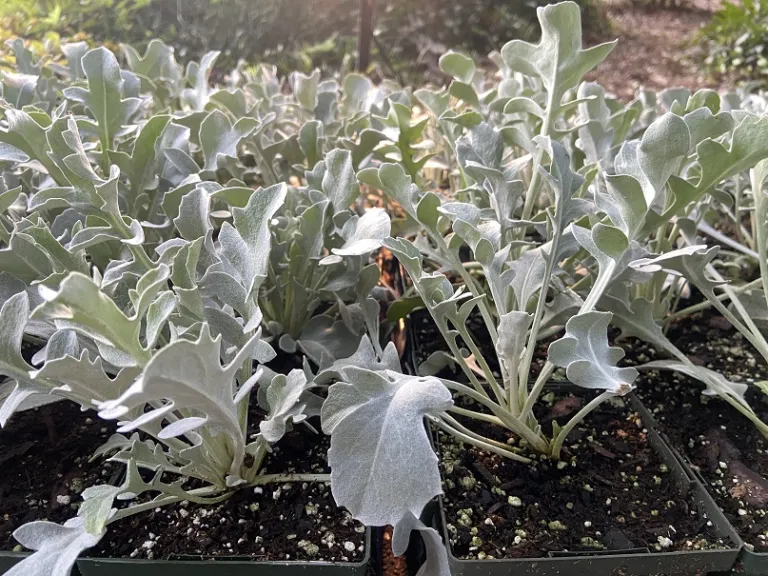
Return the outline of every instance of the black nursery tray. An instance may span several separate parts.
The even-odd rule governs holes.
[[[366,576],[371,556],[371,529],[366,529],[365,539],[366,555],[360,562],[350,563],[281,561],[258,562],[252,559],[235,558],[215,559],[200,557],[187,557],[170,560],[114,559],[110,558],[82,558],[76,562],[82,576],[258,576],[289,576],[297,574],[305,574],[309,576]]]
[[[736,561],[742,543],[737,534],[699,481],[694,480],[652,426],[653,422],[639,400],[633,395],[630,400],[632,409],[638,412],[647,428],[649,441],[663,463],[669,467],[669,472],[681,494],[687,494],[699,513],[706,516],[712,523],[714,533],[725,541],[730,541],[733,547],[721,549],[663,552],[650,552],[647,548],[586,552],[550,552],[548,557],[531,558],[469,560],[457,558],[448,544],[449,562],[452,576],[507,576],[511,575],[552,576],[611,576],[615,574],[623,574],[629,576],[648,576],[658,574],[701,574],[729,571]],[[439,509],[435,511],[432,521],[441,533],[445,542],[450,542],[444,505],[443,496],[439,496]],[[554,388],[564,389],[563,384],[553,384]]]
[[[768,553],[756,553],[743,546],[738,558],[740,566],[739,573],[745,576],[764,576],[768,575]],[[701,474],[688,460],[682,453],[668,443],[669,449],[691,480],[698,483],[703,487],[708,486],[708,482]],[[638,402],[638,412],[642,415],[643,419],[649,421],[654,431],[659,427],[658,423],[651,413],[639,400]],[[712,501],[713,505],[718,506],[708,491],[706,493],[708,498]],[[723,516],[724,520],[728,523],[728,519]],[[735,532],[735,528],[730,528]]]
[[[630,400],[632,409],[639,413],[648,432],[649,443],[660,459],[667,467],[676,487],[681,494],[687,494],[689,502],[696,507],[698,513],[706,516],[713,524],[711,531],[723,541],[731,544],[729,548],[700,550],[686,550],[667,552],[651,552],[646,548],[581,552],[550,552],[548,557],[495,559],[460,559],[451,550],[443,496],[439,497],[437,504],[431,512],[425,511],[424,521],[433,523],[447,544],[451,575],[456,576],[505,576],[509,575],[554,576],[610,576],[617,574],[632,576],[646,576],[658,574],[700,574],[730,571],[736,561],[742,545],[741,540],[699,480],[692,475],[655,430],[653,420],[634,394]],[[422,312],[415,312],[420,329],[409,322],[408,368],[416,374],[416,364],[441,345],[429,338],[428,320]],[[567,383],[553,382],[547,389],[564,391],[576,388]],[[411,551],[411,557],[419,557],[418,552]]]
[[[78,559],[78,567],[73,568],[73,575],[83,574],[113,576],[142,574],[179,574],[189,572],[193,575],[240,574],[286,575],[309,570],[309,574],[328,575],[364,575],[371,556],[371,530],[351,535],[352,525],[346,526],[343,533],[335,531],[337,537],[343,536],[366,548],[355,554],[351,562],[335,562],[327,554],[324,561],[322,554],[315,560],[301,556],[302,560],[283,560],[272,552],[270,557],[253,552],[240,552],[223,558],[211,556],[178,556],[176,550],[198,550],[197,546],[185,547],[182,541],[186,532],[180,529],[182,517],[192,523],[193,513],[186,516],[171,514],[164,509],[163,513],[148,512],[133,526],[122,522],[123,534],[111,529],[90,557]],[[65,450],[66,459],[50,457],[61,467],[47,470],[35,484],[34,500],[50,499],[50,493],[74,494],[66,482],[70,477],[83,478],[83,484],[101,476],[101,464],[77,463],[81,442],[59,433],[55,444],[44,442],[45,432],[42,418],[21,414],[14,425],[30,437],[23,440],[33,447],[16,458],[25,458],[26,470],[17,462],[18,473],[11,475],[13,469],[5,463],[6,488],[3,492],[6,518],[4,526],[7,551],[0,552],[0,576],[27,556],[27,552],[10,552],[14,542],[8,540],[10,532],[23,522],[46,518],[60,523],[73,515],[72,509],[64,505],[39,510],[39,514],[32,516],[22,505],[27,492],[13,490],[17,486],[25,487],[31,482],[23,480],[39,469],[38,463],[49,459],[39,456],[38,451]],[[54,421],[62,423],[56,428],[82,437],[91,432],[95,447],[104,442],[109,431],[100,420],[84,417],[77,406],[62,403]],[[278,514],[291,518],[297,506],[302,509],[307,492],[299,489],[276,502],[272,497],[262,501],[258,514],[270,514],[273,509],[275,521],[264,527],[264,536],[280,535],[284,522],[277,521]],[[167,560],[129,558],[128,554],[135,545],[131,539],[147,539],[152,529],[172,542],[171,550],[156,555]],[[242,491],[238,496],[218,505],[222,508],[222,519],[229,518],[229,525],[239,524],[241,519],[253,523],[260,519],[256,513],[238,513],[251,498]],[[310,447],[302,436],[288,434],[280,448],[284,456],[306,467],[312,465],[313,460],[305,455]],[[222,530],[213,525],[206,546],[222,541]],[[330,502],[330,490],[308,495],[315,503]],[[328,437],[318,436],[315,448],[323,450]],[[283,472],[276,463],[275,473]]]
[[[739,561],[743,572],[746,576],[765,576],[768,572],[768,553],[757,553],[744,549],[743,549],[739,557]]]
[[[4,574],[28,555],[28,553],[16,552],[0,552],[0,576]],[[76,571],[73,571],[72,576],[76,576]]]

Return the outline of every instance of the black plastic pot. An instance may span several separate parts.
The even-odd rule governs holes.
[[[451,553],[442,496],[438,498],[437,506],[432,513],[425,509],[424,522],[431,521],[442,535],[447,547],[452,576],[507,576],[511,575],[552,576],[611,576],[615,574],[625,574],[633,576],[646,576],[658,574],[697,574],[729,572],[739,557],[748,576],[768,576],[768,554],[756,554],[742,550],[743,542],[708,492],[703,482],[692,473],[679,454],[672,450],[658,433],[655,420],[637,397],[633,395],[629,397],[632,408],[638,412],[647,428],[650,442],[662,460],[668,467],[680,492],[691,494],[697,509],[713,523],[716,534],[725,541],[731,540],[733,547],[721,550],[662,552],[651,553],[647,548],[619,551],[576,552],[554,553],[545,558],[519,559],[460,560]],[[406,361],[411,373],[417,373],[417,359],[422,348],[411,321],[408,327],[409,346]],[[577,389],[570,383],[554,382],[547,387],[556,390]]]
[[[652,553],[646,548],[612,551],[550,553],[550,557],[522,559],[464,560],[455,557],[451,552],[442,495],[439,499],[439,507],[432,521],[442,534],[447,546],[452,576],[584,576],[610,576],[614,574],[625,574],[633,576],[648,576],[658,574],[675,574],[679,573],[700,574],[729,571],[739,555],[742,542],[737,534],[701,483],[693,479],[653,427],[653,421],[638,399],[633,396],[629,398],[633,409],[637,410],[647,427],[650,442],[670,471],[681,493],[691,493],[696,509],[711,521],[718,536],[733,543],[733,548],[718,550],[663,552]],[[554,384],[553,388],[568,388],[562,384]]]
[[[23,552],[0,552],[0,576],[4,575],[8,571],[14,566],[29,555],[29,553]],[[75,565],[73,568],[70,576],[80,576],[80,573]]]
[[[7,552],[3,551],[5,552],[0,552],[0,576],[6,573],[11,568],[23,559],[28,555],[27,553],[15,552]]]
[[[742,545],[742,549],[738,559],[741,566],[739,573],[748,576],[764,576],[768,575],[768,553],[756,553],[749,550]],[[683,454],[674,448],[670,447],[670,450],[691,479],[693,481],[698,482],[705,490],[708,484],[698,471],[693,468]],[[640,403],[641,409],[637,411],[646,419],[652,423],[654,430],[658,428],[658,424],[652,414]]]
[[[740,572],[747,576],[765,576],[768,572],[768,553],[755,553],[743,548],[738,559],[741,565],[741,570]]]
[[[367,529],[365,538],[366,554],[363,560],[357,563],[306,562],[290,561],[279,561],[263,562],[240,558],[232,558],[214,559],[202,557],[196,558],[190,557],[168,560],[145,560],[102,558],[80,558],[77,563],[81,576],[290,576],[298,574],[310,576],[365,576],[371,556],[371,530]]]

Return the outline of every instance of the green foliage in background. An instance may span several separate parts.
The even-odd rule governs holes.
[[[740,79],[748,79],[765,81],[768,77],[768,52],[765,47],[768,42],[768,0],[744,0],[738,4],[726,2],[715,14],[711,22],[701,30],[700,37],[706,45],[704,64],[711,73],[732,75]]]
[[[0,5],[0,40],[20,36],[29,40],[53,42],[79,34],[115,49],[123,42],[143,49],[151,38],[159,38],[174,46],[180,61],[196,60],[209,50],[221,51],[218,66],[225,70],[234,67],[239,60],[276,63],[281,71],[300,70],[308,72],[317,67],[332,71],[348,70],[354,65],[360,0],[7,0]],[[550,3],[546,0],[529,0],[511,3],[505,0],[468,0],[461,2],[426,0],[417,4],[404,0],[377,0],[376,40],[373,47],[373,61],[382,68],[384,75],[398,75],[402,81],[413,73],[434,70],[438,75],[437,58],[448,48],[459,48],[484,56],[505,40],[516,37],[530,39],[536,35],[536,7]],[[580,2],[586,10],[585,22],[599,23],[589,0]]]

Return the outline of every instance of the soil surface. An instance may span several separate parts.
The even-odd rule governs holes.
[[[598,3],[598,8],[604,11],[609,21],[609,29],[597,37],[588,38],[589,45],[619,39],[615,49],[597,69],[589,74],[588,78],[600,82],[611,92],[625,100],[632,100],[636,91],[640,86],[655,90],[681,86],[693,89],[706,87],[718,89],[725,85],[720,81],[707,78],[696,61],[696,53],[702,50],[696,38],[696,32],[711,19],[712,13],[720,6],[720,0],[682,0],[681,6],[668,8],[652,7],[636,0],[609,0]]]
[[[696,509],[687,494],[681,493],[668,466],[664,464],[650,443],[647,432],[639,416],[621,398],[603,404],[571,432],[564,447],[560,463],[523,451],[527,455],[535,459],[533,464],[524,464],[461,444],[442,432],[438,433],[438,448],[444,480],[447,526],[453,552],[459,558],[471,559],[547,557],[549,552],[648,549],[654,552],[707,549],[728,547],[730,543],[718,537],[707,516]],[[556,418],[561,425],[591,397],[549,392],[539,405],[538,418],[546,430]],[[473,422],[473,430],[488,437],[514,446],[515,440],[504,428]]]
[[[637,392],[656,419],[670,442],[698,471],[709,486],[709,490],[741,537],[758,552],[768,552],[768,442],[742,414],[720,398],[702,395],[703,387],[698,382],[672,372],[654,373],[642,373],[637,382]],[[750,384],[768,377],[768,368],[758,353],[721,316],[705,313],[674,325],[669,336],[694,362],[720,372],[734,382]],[[751,386],[745,397],[763,422],[768,422],[768,396]],[[655,351],[637,346],[633,351],[638,360],[655,359]]]
[[[160,508],[146,514],[138,514],[114,525],[91,555],[96,556],[146,558],[176,558],[186,556],[250,556],[257,560],[322,560],[334,562],[361,562],[365,555],[365,528],[334,503],[329,483],[284,483],[240,490],[222,504],[206,506],[189,503]],[[264,473],[328,473],[326,454],[329,443],[328,437],[301,429],[289,433],[273,447],[274,451],[267,461]]]
[[[182,503],[139,514],[112,525],[99,545],[89,552],[93,556],[167,559],[186,556],[244,556],[259,560],[320,560],[336,562],[361,562],[365,555],[365,529],[334,503],[328,483],[287,483],[240,490],[225,502],[211,506]],[[45,519],[60,523],[76,515],[81,493],[86,487],[99,483],[119,483],[124,473],[122,465],[101,461],[89,462],[90,455],[108,439],[114,429],[113,423],[101,420],[92,412],[82,413],[74,403],[63,402],[15,415],[0,435],[0,461],[4,465],[0,482],[0,550],[20,549],[12,536],[13,530],[26,522]],[[264,473],[329,473],[326,459],[329,437],[313,433],[302,427],[288,433],[277,445],[266,461]],[[250,421],[259,422],[255,413]]]
[[[99,419],[93,411],[81,412],[78,406],[67,400],[40,408],[15,414],[0,434],[0,463],[2,470],[0,477],[0,550],[10,550],[19,544],[12,538],[12,532],[21,525],[34,520],[46,519],[56,522],[63,522],[76,515],[82,489],[99,482],[108,483],[116,480],[119,466],[103,462],[89,462],[90,455],[109,438],[115,427],[113,423]]]

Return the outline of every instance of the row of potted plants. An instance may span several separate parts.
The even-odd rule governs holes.
[[[392,551],[424,550],[420,574],[557,573],[569,570],[641,574],[728,571],[740,553],[748,572],[764,573],[768,539],[766,338],[768,121],[761,95],[672,89],[623,103],[583,78],[611,52],[613,43],[583,49],[578,5],[568,1],[540,9],[541,42],[511,41],[491,57],[498,71],[480,70],[468,56],[449,51],[439,62],[451,84],[414,90],[352,74],[336,80],[296,73],[282,80],[273,68],[240,66],[217,88],[210,84],[216,53],[181,68],[170,47],[153,40],[143,55],[124,45],[121,60],[107,49],[66,44],[63,57],[38,57],[14,41],[16,71],[3,73],[0,142],[1,329],[3,455],[16,466],[3,489],[3,541],[26,557],[6,574],[64,576],[77,564],[83,575],[121,569],[218,571],[295,570],[299,560],[321,571],[365,572],[373,544],[367,527],[393,526]],[[409,353],[404,364],[390,333],[408,317]],[[388,253],[397,259],[403,279],[386,265]]]
[[[291,573],[297,561],[315,561],[323,572],[365,573],[371,549],[371,533],[333,502],[326,456],[328,439],[319,432],[318,416],[337,360],[379,346],[379,268],[371,257],[391,228],[384,209],[358,210],[359,187],[355,176],[363,149],[336,147],[369,95],[351,83],[342,100],[336,85],[297,75],[294,94],[284,94],[273,69],[240,70],[230,87],[210,88],[215,52],[181,70],[170,48],[155,40],[142,55],[124,46],[124,69],[112,52],[80,43],[64,46],[66,62],[37,60],[19,40],[13,44],[17,70],[3,75],[2,181],[3,303],[0,319],[5,336],[2,419],[10,455],[41,415],[51,420],[52,438],[36,438],[21,452],[4,494],[4,540],[17,539],[15,550],[35,550],[7,573],[68,575],[76,561],[83,574],[143,570],[167,571],[168,565],[146,561],[174,559],[173,569],[211,570],[214,562],[191,562],[190,558],[237,559],[224,565],[229,572],[248,572],[257,558],[275,572]],[[66,449],[76,460],[39,462]],[[291,181],[307,167],[307,186]],[[62,433],[62,421],[75,425],[75,434]],[[71,402],[86,411],[81,418],[70,411]]]

